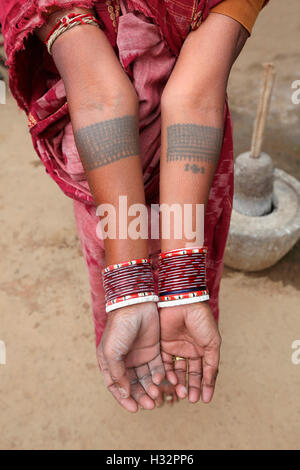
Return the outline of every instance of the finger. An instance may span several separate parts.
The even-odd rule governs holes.
[[[100,370],[104,377],[106,387],[107,386],[112,383],[112,380],[108,371],[107,363],[106,362],[104,358],[101,346],[100,344],[97,349],[97,358]]]
[[[216,379],[218,374],[218,369],[220,353],[220,347],[217,345],[205,350],[203,360],[203,371],[202,394],[202,399],[205,403],[209,403],[213,397],[215,386]]]
[[[158,385],[164,380],[165,376],[165,371],[161,356],[160,354],[148,363],[152,378],[153,382],[157,385]]]
[[[134,413],[138,410],[138,406],[135,400],[131,397],[126,398],[122,398],[118,385],[114,383],[111,377],[106,363],[102,353],[98,347],[97,354],[98,360],[104,379],[105,384],[108,389],[112,394],[119,404],[128,411]]]
[[[201,357],[196,359],[189,359],[188,368],[188,398],[191,403],[195,403],[199,401],[201,392],[202,372],[202,361]]]
[[[134,400],[144,409],[148,409],[149,410],[154,408],[155,407],[155,403],[146,393],[144,389],[139,382],[139,380],[134,369],[128,369],[128,375],[130,380],[131,390],[131,395]]]
[[[145,391],[151,398],[156,399],[159,395],[159,390],[157,386],[153,384],[150,370],[147,364],[143,365],[135,368],[136,374],[141,384]]]
[[[131,397],[123,399],[120,394],[119,388],[117,385],[112,383],[113,384],[108,387],[109,390],[120,405],[128,411],[134,413],[138,411],[138,405],[136,401]]]
[[[161,390],[159,390],[159,395],[156,400],[155,398],[155,403],[156,407],[161,407],[164,403],[164,399],[163,394]]]
[[[174,369],[172,355],[162,351],[161,356],[162,358],[165,371],[165,374],[166,378],[171,384],[176,385],[177,383],[177,376],[174,371]]]
[[[186,386],[186,379],[187,361],[184,359],[180,360],[176,360],[174,363],[174,369],[177,377],[178,383],[176,386],[176,392],[179,398],[184,399],[188,394],[188,392]]]
[[[127,375],[126,367],[122,357],[116,357],[109,351],[102,350],[104,358],[106,362],[109,373],[114,383],[118,385],[120,389],[120,391],[122,398],[128,398],[130,395],[130,383],[129,379]]]
[[[178,397],[176,393],[174,385],[171,384],[168,380],[164,380],[160,386],[160,389],[163,394],[163,398],[169,406],[173,405],[174,403],[178,401]]]

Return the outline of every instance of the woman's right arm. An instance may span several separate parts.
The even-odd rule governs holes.
[[[105,34],[99,27],[92,25],[80,25],[70,29],[57,38],[52,47],[52,56],[65,86],[70,116],[77,148],[85,170],[87,180],[96,205],[109,204],[115,208],[117,234],[119,229],[119,196],[127,196],[127,207],[137,203],[145,205],[145,200],[142,168],[139,149],[138,116],[138,97],[130,79],[124,71],[114,51]],[[137,411],[137,403],[145,408],[151,408],[155,405],[153,401],[158,395],[158,389],[151,381],[160,382],[165,374],[160,356],[159,335],[159,321],[156,305],[150,301],[117,309],[109,314],[107,324],[98,349],[99,362],[108,387],[120,404],[130,411]],[[148,239],[120,239],[104,238],[106,261],[107,265],[138,258],[148,258]],[[43,41],[59,19],[71,11],[77,13],[95,13],[91,10],[75,8],[71,10],[62,10],[51,12],[45,25],[35,33]],[[142,378],[130,384],[128,375]],[[134,217],[127,216],[128,225]]]
[[[90,25],[75,26],[57,38],[52,47],[53,58],[65,86],[72,126],[78,151],[83,164],[88,182],[96,205],[110,202],[116,209],[118,222],[118,204],[120,195],[127,195],[128,206],[135,203],[145,203],[141,161],[139,151],[138,126],[138,99],[134,88],[129,78],[123,69],[114,51],[105,34],[99,27]],[[108,238],[104,240],[107,265],[131,259],[148,256],[147,240],[113,240]],[[69,12],[95,14],[91,9],[74,8],[70,10],[61,10],[53,12],[48,16],[47,23],[35,33],[43,41],[58,19]],[[121,158],[118,154],[121,146],[125,156]],[[104,142],[105,136],[109,136],[109,142]]]

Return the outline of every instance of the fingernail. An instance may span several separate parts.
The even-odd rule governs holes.
[[[188,394],[187,389],[186,387],[182,385],[180,388],[179,393],[180,393],[179,397],[180,395],[180,398],[186,398],[187,394]]]
[[[202,394],[202,398],[203,402],[208,403],[210,401],[211,395],[211,391],[206,389],[207,388],[204,388]]]
[[[168,378],[169,382],[173,385],[176,385],[177,383],[177,379],[175,377],[171,376],[171,378]]]
[[[161,376],[159,375],[154,375],[152,381],[153,379],[153,381],[156,385],[160,385],[160,384],[162,380]]]
[[[124,398],[124,399],[128,397],[128,395],[125,389],[121,387],[119,387],[119,391],[122,398]]]

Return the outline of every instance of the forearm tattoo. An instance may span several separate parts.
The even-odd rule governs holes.
[[[76,145],[84,166],[88,171],[111,163],[127,157],[138,155],[140,151],[138,126],[135,116],[127,115],[126,116],[99,122],[77,130],[74,134]]]
[[[185,166],[185,172],[190,170],[196,173],[198,172],[196,166],[194,162],[199,162],[214,163],[218,160],[222,144],[222,129],[213,127],[193,124],[187,123],[189,124],[174,124],[167,127],[167,162],[178,161],[192,162],[194,164],[189,167]]]

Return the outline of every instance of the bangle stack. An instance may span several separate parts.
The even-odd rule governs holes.
[[[155,287],[151,261],[150,259],[146,258],[144,259],[137,259],[108,266],[102,270],[103,284],[105,292],[106,308],[107,313],[118,308],[143,302],[147,302],[151,301],[156,302],[158,301],[158,297],[155,292]]]
[[[199,247],[197,248],[184,248],[162,252],[159,256],[159,263],[158,267],[159,271],[158,283],[159,297],[158,307],[166,307],[209,300],[209,293],[206,284],[206,259],[207,247]]]
[[[146,258],[136,259],[108,266],[102,270],[103,285],[105,290],[106,312],[108,313],[116,309],[130,305],[145,302],[157,302],[158,307],[165,307],[205,301],[209,299],[209,293],[206,284],[206,261],[207,247],[198,247],[196,248],[185,248],[167,251],[160,253],[158,267],[158,296],[156,293],[151,258]]]
[[[60,19],[49,33],[45,41],[45,44],[50,55],[51,55],[51,50],[54,43],[57,38],[63,33],[69,29],[73,28],[74,26],[88,24],[92,25],[101,26],[102,24],[95,16],[88,14],[82,14],[70,13],[60,18]]]

